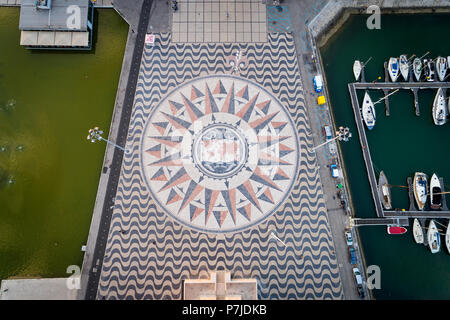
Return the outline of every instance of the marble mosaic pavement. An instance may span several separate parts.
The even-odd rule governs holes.
[[[259,299],[343,299],[343,293],[324,201],[312,147],[293,38],[290,34],[268,34],[268,43],[214,44],[171,43],[169,34],[158,34],[155,47],[145,47],[138,83],[127,143],[132,152],[124,157],[97,295],[97,299],[181,299],[183,278],[207,278],[210,271],[223,270],[231,272],[232,278],[257,278]],[[275,173],[260,165],[248,166],[251,172],[243,179],[226,186],[225,181],[248,165],[233,152],[220,152],[220,161],[207,155],[210,150],[229,150],[250,152],[252,141],[240,133],[240,125],[248,126],[263,136],[262,130],[289,137],[277,144],[278,159],[271,157],[269,162],[276,162]],[[190,135],[201,138],[189,140],[191,154],[204,155],[203,160],[191,164],[190,169],[178,163],[176,143]],[[200,117],[210,117],[206,123],[214,123],[214,110],[227,116],[216,114],[220,127],[194,129],[190,126]],[[223,186],[206,185],[201,175],[225,175]],[[239,49],[245,62],[235,69],[229,63]],[[292,180],[292,190],[282,177],[279,168]],[[175,129],[181,130],[180,139],[173,139]],[[260,219],[252,219],[260,211]],[[283,160],[291,165],[280,165]],[[232,111],[230,101],[235,101]]]

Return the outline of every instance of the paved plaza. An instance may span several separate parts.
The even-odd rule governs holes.
[[[323,195],[315,162],[293,36],[286,33],[268,34],[268,43],[210,43],[206,44],[174,43],[168,33],[156,34],[156,44],[144,49],[126,147],[133,152],[124,156],[97,294],[97,299],[182,299],[183,279],[209,278],[210,273],[220,269],[230,272],[233,279],[246,278],[258,279],[258,299],[343,299],[343,292]]]

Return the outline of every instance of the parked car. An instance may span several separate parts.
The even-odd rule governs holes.
[[[364,290],[362,285],[358,285],[357,287],[358,291],[358,293],[361,299],[364,299],[365,297],[365,295]]]
[[[323,129],[323,133],[327,141],[328,140],[329,140],[333,138],[330,126],[324,126]]]
[[[354,269],[353,267],[353,272],[357,285],[358,286],[362,286],[362,277],[360,272],[358,268],[356,266]]]
[[[347,243],[348,246],[352,246],[353,245],[353,241],[351,232],[347,231],[346,233],[345,231],[345,236]]]
[[[350,262],[352,265],[356,265],[357,261],[357,258],[356,251],[353,246],[349,246],[348,251],[349,249],[349,258]]]
[[[339,173],[338,168],[336,164],[332,164],[330,167],[331,171],[331,174],[333,178],[337,178],[339,177]]]
[[[323,88],[323,79],[321,75],[316,75],[313,80],[314,81],[314,85],[315,91],[319,93],[322,92]]]

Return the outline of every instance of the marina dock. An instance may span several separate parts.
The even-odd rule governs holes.
[[[374,202],[377,218],[359,218],[353,220],[355,226],[374,225],[382,225],[395,224],[405,226],[409,225],[408,220],[410,218],[428,219],[431,218],[445,218],[450,219],[450,214],[446,202],[445,195],[443,195],[442,206],[442,210],[424,211],[417,210],[414,198],[412,178],[408,176],[408,191],[410,204],[408,211],[398,210],[384,210],[378,190],[378,185],[371,156],[363,121],[357,91],[359,89],[377,89],[385,91],[400,89],[408,89],[413,91],[414,95],[416,115],[420,115],[418,100],[418,89],[427,89],[450,88],[450,82],[402,82],[394,83],[390,82],[380,83],[348,83],[349,92],[357,126],[358,134],[361,145],[364,160],[367,172],[372,195]],[[386,114],[389,115],[389,104],[388,99],[385,99],[386,103]],[[442,187],[444,185],[442,176],[440,180]],[[388,81],[388,74],[386,78]]]

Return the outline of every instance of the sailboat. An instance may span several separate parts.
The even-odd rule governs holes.
[[[436,70],[438,74],[438,77],[440,81],[444,81],[447,70],[447,61],[445,57],[438,57],[437,59],[436,66]]]
[[[413,234],[415,242],[419,244],[423,244],[424,240],[424,236],[422,227],[418,219],[416,218],[415,217],[413,224]]]
[[[445,237],[445,241],[447,249],[450,255],[450,219],[447,226],[447,228]]]
[[[440,248],[440,235],[434,222],[434,220],[431,220],[429,224],[428,230],[427,233],[427,238],[430,249],[433,254],[439,252]]]
[[[391,198],[391,194],[387,179],[385,174],[383,170],[380,173],[378,184],[380,198],[381,198],[383,206],[386,210],[388,210],[392,209]]]
[[[446,123],[447,119],[447,106],[445,94],[443,89],[439,88],[435,97],[433,104],[432,110],[432,114],[435,125],[442,125]]]
[[[400,58],[399,65],[401,74],[405,81],[408,81],[409,71],[409,67],[408,60],[406,56],[407,55],[401,55]]]
[[[366,125],[369,130],[372,130],[375,125],[376,119],[376,117],[374,105],[367,91],[366,90],[365,95],[363,101],[362,110],[362,114],[364,121]]]
[[[388,69],[390,77],[392,81],[392,82],[396,82],[400,73],[399,70],[399,63],[397,58],[395,58],[391,57],[389,61]]]
[[[433,174],[431,179],[430,182],[430,205],[432,209],[436,210],[440,209],[442,200],[442,196],[440,193],[442,192],[442,188],[439,179],[436,174]]]
[[[419,210],[423,210],[427,200],[427,177],[424,173],[420,172],[416,172],[414,178],[413,186],[414,192],[414,196]]]
[[[416,79],[417,82],[420,82],[423,68],[422,62],[419,58],[415,58],[413,62],[413,67],[414,75]]]
[[[354,63],[353,68],[353,72],[356,80],[357,82],[361,74],[362,66],[361,62],[359,60],[355,60]]]
[[[436,81],[435,80],[435,68],[434,63],[432,59],[424,59],[424,64],[426,80],[430,82]]]

